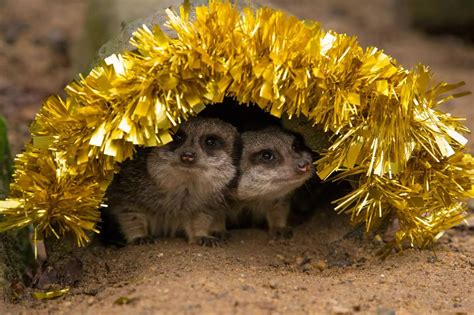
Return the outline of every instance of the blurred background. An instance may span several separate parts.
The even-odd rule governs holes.
[[[86,71],[95,53],[107,40],[121,32],[128,23],[181,1],[162,0],[0,0],[0,116],[5,117],[8,125],[8,137],[14,154],[19,152],[28,136],[28,127],[38,110],[43,99],[49,95],[63,93],[63,88],[80,72]],[[453,83],[464,80],[467,85],[459,90],[474,90],[474,0],[360,0],[356,2],[347,0],[260,0],[256,3],[281,8],[303,19],[313,19],[318,21],[327,29],[358,36],[361,47],[376,46],[395,58],[407,69],[419,63],[430,65],[437,79]],[[467,117],[469,129],[474,129],[474,117],[473,96],[467,96],[444,105],[444,109],[455,115]],[[470,147],[472,151],[474,139],[470,134]]]

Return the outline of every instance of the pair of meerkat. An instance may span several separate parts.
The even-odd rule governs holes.
[[[276,127],[272,127],[257,131],[248,131],[240,134],[234,126],[216,118],[204,118],[196,117],[184,122],[175,134],[172,142],[161,147],[147,149],[137,155],[136,159],[124,162],[122,169],[114,178],[107,192],[108,207],[103,210],[104,218],[115,221],[127,243],[140,243],[161,236],[172,236],[183,232],[190,243],[214,247],[227,237],[226,220],[233,220],[248,211],[254,221],[266,219],[271,234],[275,237],[287,237],[291,234],[287,226],[287,220],[290,209],[291,193],[313,175],[311,153],[300,146],[296,137]]]

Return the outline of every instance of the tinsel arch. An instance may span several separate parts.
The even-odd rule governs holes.
[[[233,98],[241,104],[252,103],[274,116],[301,117],[333,134],[332,143],[317,163],[318,175],[324,180],[358,178],[358,183],[353,191],[336,202],[336,210],[350,214],[354,223],[364,222],[368,232],[390,215],[399,218],[400,228],[396,235],[396,244],[408,241],[411,245],[423,247],[433,242],[447,229],[461,222],[466,216],[466,199],[474,195],[473,157],[462,152],[467,140],[461,135],[468,131],[458,119],[436,109],[439,104],[462,94],[446,96],[447,92],[459,86],[434,82],[427,67],[421,65],[412,70],[407,70],[397,64],[395,60],[375,47],[361,48],[354,37],[323,30],[318,23],[299,20],[280,11],[267,8],[255,10],[247,7],[240,11],[231,3],[215,0],[204,6],[195,7],[195,19],[189,19],[189,11],[181,6],[179,14],[168,10],[167,26],[174,30],[178,37],[168,37],[158,26],[151,30],[145,26],[136,31],[131,41],[137,51],[111,55],[96,66],[89,74],[66,86],[67,98],[51,97],[45,101],[31,128],[32,139],[26,146],[25,152],[17,155],[10,198],[0,202],[0,230],[19,229],[32,224],[38,234],[53,234],[59,238],[68,233],[74,235],[79,245],[89,242],[90,231],[99,232],[96,226],[100,218],[99,209],[107,187],[122,161],[133,157],[134,146],[160,146],[172,140],[170,134],[181,122],[197,114],[208,105],[222,102],[225,96]]]

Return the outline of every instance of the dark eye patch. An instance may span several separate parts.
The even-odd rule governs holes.
[[[261,152],[260,157],[263,160],[261,161],[268,162],[272,161],[276,158],[275,157],[274,153],[270,150],[265,150]]]
[[[201,142],[202,147],[206,150],[214,150],[221,149],[225,146],[225,142],[223,138],[215,134],[207,134],[202,137]]]
[[[277,163],[281,160],[280,155],[279,153],[273,150],[269,149],[266,149],[259,151],[251,155],[250,159],[253,164],[265,164],[270,165],[276,163]]]

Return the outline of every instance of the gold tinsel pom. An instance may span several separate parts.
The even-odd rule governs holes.
[[[152,30],[144,27],[136,31],[131,41],[138,51],[109,56],[86,76],[66,87],[68,95],[65,100],[54,97],[46,100],[31,129],[32,141],[16,159],[16,169],[9,199],[0,202],[0,231],[33,224],[38,234],[55,234],[58,238],[71,231],[81,245],[88,241],[88,231],[95,231],[100,217],[98,210],[107,187],[122,161],[133,156],[135,145],[158,146],[171,141],[169,131],[210,104],[222,102],[225,96],[234,97],[239,103],[252,103],[275,116],[304,117],[333,134],[332,144],[317,163],[318,173],[322,179],[358,179],[357,188],[337,202],[336,210],[350,214],[354,222],[364,222],[368,231],[378,226],[385,217],[394,216],[399,219],[400,229],[396,236],[397,245],[408,240],[414,246],[426,246],[438,238],[443,231],[461,222],[466,215],[465,199],[474,195],[474,158],[462,152],[467,140],[461,135],[468,131],[457,119],[436,109],[439,104],[462,94],[446,96],[447,92],[459,86],[433,82],[428,69],[421,65],[410,71],[399,66],[394,59],[374,47],[362,49],[354,37],[323,30],[318,23],[299,20],[282,12],[267,8],[256,10],[246,8],[241,12],[230,3],[211,0],[209,6],[196,7],[196,19],[190,20],[187,8],[181,8],[179,15],[168,10],[167,26],[176,32],[178,38],[169,38],[157,27]]]

